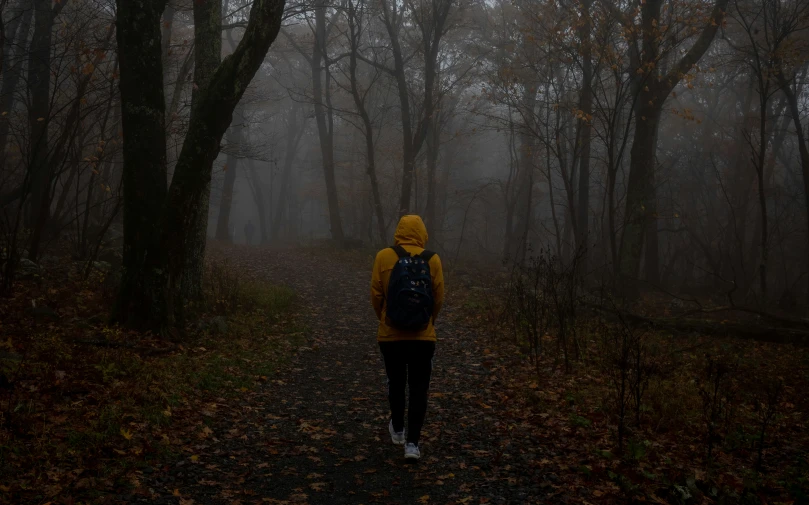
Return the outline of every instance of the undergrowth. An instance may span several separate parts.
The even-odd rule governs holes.
[[[84,281],[79,272],[68,269],[53,272],[34,283],[22,281],[15,289],[16,296],[0,307],[0,451],[0,501],[45,501],[60,494],[88,498],[106,488],[137,485],[127,481],[128,469],[184,452],[191,433],[205,435],[204,414],[224,405],[228,398],[252,394],[303,340],[303,329],[295,318],[296,300],[293,291],[255,279],[216,260],[206,266],[203,299],[191,308],[188,326],[175,343],[104,324],[109,306],[104,273],[96,272]],[[49,310],[32,312],[31,305]]]
[[[467,321],[477,326],[486,337],[481,341],[482,351],[515,410],[528,409],[540,440],[545,440],[549,454],[559,454],[550,467],[568,485],[586,487],[598,501],[625,500],[689,505],[700,503],[747,504],[779,503],[806,504],[809,493],[809,432],[806,428],[809,349],[800,345],[767,343],[722,336],[675,334],[646,325],[628,324],[605,296],[589,294],[576,286],[575,266],[561,266],[548,256],[535,259],[513,272],[488,272],[470,278],[486,280],[457,288],[456,304]]]

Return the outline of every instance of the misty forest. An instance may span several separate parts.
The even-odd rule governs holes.
[[[0,0],[0,502],[50,504],[531,504],[536,503],[809,504],[809,1],[791,0]],[[410,418],[405,449],[415,445],[417,464],[397,449],[391,367],[383,345],[391,318],[372,303],[380,264],[396,243],[426,249],[431,321],[436,335],[421,442]],[[393,308],[393,279],[404,261],[394,259],[380,303]],[[411,416],[417,370],[409,360]],[[402,227],[423,220],[422,235]]]

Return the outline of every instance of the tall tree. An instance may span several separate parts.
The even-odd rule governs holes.
[[[235,126],[233,123],[226,134],[226,138],[229,148],[225,165],[225,175],[215,235],[216,239],[227,243],[231,243],[231,235],[229,231],[230,223],[229,222],[239,159],[234,151],[242,140],[242,131],[244,127],[245,117],[245,110],[243,105],[236,108],[235,117]],[[233,51],[236,47],[236,43],[233,37],[233,29],[227,31],[227,37],[229,44],[229,51]]]
[[[712,9],[692,46],[665,74],[661,71],[664,57],[671,57],[670,53],[683,41],[676,37],[665,38],[667,20],[662,17],[665,0],[648,0],[641,3],[639,15],[640,26],[635,25],[635,16],[631,13],[622,14],[624,29],[631,33],[630,48],[631,72],[638,77],[635,82],[635,112],[636,122],[632,147],[626,197],[626,210],[624,216],[624,229],[619,253],[623,287],[627,295],[636,296],[639,287],[637,283],[643,248],[646,244],[647,282],[657,284],[657,219],[654,172],[658,130],[665,101],[684,76],[690,72],[710,46],[715,35],[722,23],[729,0],[714,0]],[[696,5],[688,20],[694,27],[702,18],[700,6]],[[668,43],[667,52],[661,44],[664,40]]]
[[[41,237],[50,214],[52,168],[47,161],[50,152],[49,129],[51,118],[51,59],[53,27],[56,17],[67,2],[60,2],[53,4],[51,0],[34,0],[34,28],[29,55],[28,86],[30,95],[29,118],[29,127],[30,137],[28,159],[28,185],[26,193],[30,193],[30,203],[26,217],[26,223],[33,231],[31,243],[29,247],[29,254],[34,260],[38,256]]]
[[[362,122],[361,129],[365,139],[365,146],[366,172],[369,178],[373,201],[373,206],[377,219],[377,230],[380,243],[385,243],[387,239],[383,207],[377,174],[375,155],[374,130],[370,115],[366,106],[366,102],[373,84],[378,76],[374,75],[371,84],[364,87],[361,93],[358,74],[358,62],[360,51],[360,39],[364,30],[365,14],[365,7],[363,3],[349,0],[348,4],[347,19],[349,28],[348,33],[350,54],[349,59],[349,69],[350,91],[357,112]]]
[[[313,54],[310,61],[312,70],[314,109],[319,135],[323,170],[325,180],[329,213],[331,238],[341,242],[344,237],[335,173],[334,152],[334,130],[333,111],[330,103],[330,87],[331,83],[330,64],[327,48],[327,31],[326,13],[327,5],[326,0],[316,0],[314,12],[315,18]],[[324,86],[323,80],[324,72],[326,81]]]
[[[452,0],[430,0],[417,6],[412,2],[403,3],[400,10],[398,3],[382,0],[383,22],[389,35],[394,64],[393,68],[382,67],[395,78],[400,105],[403,142],[403,162],[401,196],[399,206],[399,214],[410,213],[416,158],[426,138],[429,127],[437,107],[435,90],[440,42],[447,29],[447,22],[452,4]],[[411,108],[407,64],[411,57],[404,54],[401,42],[401,33],[405,25],[406,7],[410,9],[411,21],[418,29],[420,51],[423,55],[423,97],[421,107],[422,114],[418,117],[414,128]]]
[[[578,198],[576,215],[578,222],[576,228],[576,246],[579,254],[585,255],[588,248],[589,232],[590,164],[591,152],[593,106],[593,73],[591,29],[593,25],[591,17],[592,0],[581,0],[581,21],[579,35],[581,45],[582,79],[579,106],[581,113],[577,134],[577,143],[581,148],[579,156],[579,178],[577,192]]]
[[[176,251],[168,259],[174,262],[174,271],[183,272],[178,282],[177,276],[172,276],[170,288],[175,295],[177,309],[181,309],[186,300],[192,300],[200,297],[204,263],[204,254],[206,246],[213,160],[211,160],[196,205],[186,207],[189,214],[183,219],[189,219],[190,229],[177,229],[185,234],[184,252]],[[203,111],[194,106],[201,99],[221,61],[222,49],[222,0],[207,0],[203,2],[193,2],[194,28],[194,82],[190,120],[192,126]],[[198,139],[202,144],[194,148],[200,150],[209,149],[213,152],[214,160],[219,154],[221,137],[207,137],[207,132],[205,137]],[[177,179],[176,171],[169,192],[169,198],[184,190],[185,179]],[[227,122],[229,127],[233,110],[229,110]],[[200,158],[199,163],[207,163]]]
[[[164,327],[182,318],[186,297],[195,290],[187,281],[195,277],[194,267],[203,260],[205,241],[199,242],[198,222],[207,212],[212,166],[219,152],[221,139],[231,123],[233,111],[262,63],[267,52],[279,32],[285,4],[284,0],[254,0],[245,33],[236,50],[217,65],[204,86],[197,85],[196,95],[192,101],[191,121],[161,213],[158,227],[159,241],[148,250],[145,264],[154,268],[136,270],[135,278],[123,286],[119,298],[119,318],[139,326]],[[143,61],[155,63],[157,68],[146,74],[146,66],[121,61],[122,82],[121,91],[124,110],[132,106],[130,99],[138,100],[138,93],[123,85],[124,68],[128,63],[130,76],[140,80],[141,87],[148,80],[150,89],[159,88],[160,104],[142,112],[160,112],[151,120],[155,124],[162,121],[164,108],[160,59],[160,18],[166,0],[118,0],[119,15],[117,23],[145,31],[139,41],[119,36],[119,51],[132,53]],[[127,156],[125,145],[124,173],[131,177],[138,168]],[[152,290],[145,292],[143,279],[156,278]],[[151,304],[125,303],[151,297]],[[207,61],[214,57],[209,45],[205,55]],[[124,139],[133,134],[124,123]]]
[[[27,8],[22,11],[22,15],[18,17],[19,23],[9,23],[10,27],[5,33],[6,41],[3,50],[5,64],[2,70],[2,84],[0,88],[0,169],[4,168],[6,163],[5,150],[7,145],[15,99],[23,72],[24,56],[28,48],[29,34],[34,12],[34,8]],[[4,205],[21,196],[22,186],[0,196],[0,205]]]
[[[118,46],[120,74],[121,114],[123,137],[123,218],[124,224],[122,278],[113,318],[130,326],[147,328],[161,325],[166,319],[164,266],[155,252],[160,248],[160,222],[167,192],[167,172],[164,87],[161,54],[161,31],[160,22],[167,0],[117,0],[116,34]]]

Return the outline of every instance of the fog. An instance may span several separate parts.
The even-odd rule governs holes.
[[[336,248],[371,249],[389,245],[399,215],[422,214],[430,233],[430,245],[447,263],[509,267],[543,251],[616,288],[718,297],[794,310],[805,306],[809,289],[809,154],[806,137],[809,6],[800,1],[601,2],[349,1],[285,4],[280,28],[269,19],[251,20],[269,7],[242,0],[224,0],[220,12],[194,13],[191,1],[152,2],[143,12],[161,19],[158,28],[134,36],[132,53],[120,51],[122,14],[107,0],[56,3],[48,15],[38,12],[51,2],[11,1],[3,7],[4,28],[0,176],[3,216],[6,279],[19,258],[35,260],[65,242],[75,258],[93,261],[114,239],[124,246],[118,263],[127,264],[127,243],[137,241],[127,215],[160,221],[165,201],[178,203],[158,234],[185,236],[180,247],[204,253],[206,241],[193,240],[195,225],[210,241],[247,244],[246,223],[253,227],[252,245],[274,247],[325,245]],[[241,45],[270,44],[266,54],[257,54],[255,73],[220,75],[250,85],[218,100],[206,83],[220,61],[231,62],[251,24],[276,34]],[[161,104],[165,149],[151,142],[142,116],[126,119],[130,108]],[[151,42],[160,43],[160,54],[138,74],[127,67]],[[167,178],[149,190],[154,177],[145,163]],[[198,95],[218,105],[193,108]],[[131,154],[126,150],[128,121],[132,132]],[[210,124],[191,136],[197,119]],[[195,25],[195,17],[209,20],[213,28]],[[178,231],[183,219],[200,223]]]

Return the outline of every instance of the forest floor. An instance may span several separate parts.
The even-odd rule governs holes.
[[[76,291],[72,299],[47,301],[55,310],[38,312],[33,342],[22,328],[30,322],[30,299],[59,298],[70,287],[39,282],[35,298],[29,286],[0,311],[0,358],[14,355],[20,369],[13,392],[2,405],[5,424],[0,431],[0,503],[77,504],[83,503],[232,504],[447,504],[620,503],[624,502],[805,504],[809,482],[806,386],[809,382],[809,355],[807,349],[746,342],[751,362],[764,363],[785,376],[786,387],[764,451],[765,471],[754,471],[756,439],[747,430],[734,449],[715,449],[715,461],[705,461],[700,425],[703,406],[695,382],[701,357],[715,349],[738,346],[732,339],[676,339],[678,368],[672,379],[649,388],[642,425],[633,430],[624,455],[616,455],[614,416],[609,412],[610,376],[598,371],[594,349],[571,374],[555,356],[532,366],[524,355],[481,325],[485,303],[449,273],[447,305],[438,322],[439,337],[420,462],[404,463],[402,448],[390,443],[384,369],[375,338],[376,321],[369,300],[371,253],[234,247],[213,249],[212,257],[224,257],[255,286],[286,285],[295,293],[294,309],[287,306],[285,290],[272,291],[271,315],[227,316],[226,330],[218,333],[213,319],[200,336],[172,343],[133,335],[98,324],[96,301],[111,294]],[[80,323],[99,339],[75,338]],[[38,358],[30,348],[40,349],[48,358]]]
[[[254,250],[240,257],[241,266],[266,280],[291,286],[303,301],[302,311],[308,331],[307,340],[287,366],[258,389],[203,421],[211,434],[193,444],[195,453],[144,474],[141,487],[152,490],[146,495],[130,495],[127,500],[157,503],[309,503],[313,504],[536,503],[553,491],[547,487],[554,477],[542,469],[544,445],[532,437],[532,425],[501,406],[506,399],[497,387],[497,378],[480,362],[484,351],[478,348],[474,332],[460,323],[451,299],[438,327],[439,335],[429,408],[421,445],[422,459],[416,464],[405,464],[402,447],[393,445],[387,431],[389,417],[384,370],[375,336],[376,322],[369,300],[370,258],[338,253],[336,258],[323,251]]]

